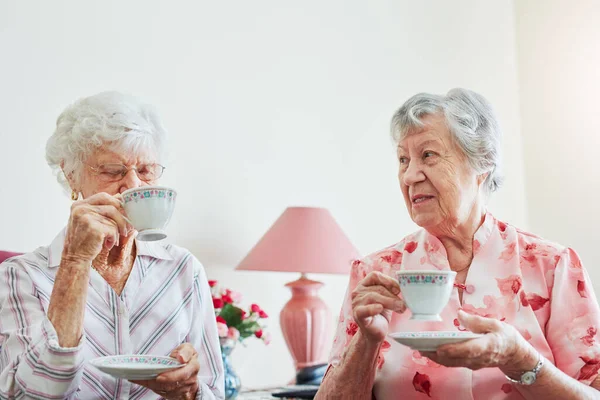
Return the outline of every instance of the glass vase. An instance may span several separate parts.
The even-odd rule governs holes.
[[[241,380],[231,365],[230,356],[235,347],[236,341],[226,338],[221,338],[220,341],[223,365],[224,369],[225,387],[225,400],[231,400],[236,399],[241,389]]]

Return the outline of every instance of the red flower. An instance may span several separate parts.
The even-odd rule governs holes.
[[[402,263],[403,253],[395,249],[391,248],[392,249],[387,249],[383,251],[379,254],[380,260],[387,263],[391,265],[394,264],[400,264]]]
[[[548,298],[544,298],[536,294],[529,294],[531,295],[527,295],[527,300],[529,304],[532,308],[534,312],[542,308],[549,300]]]
[[[246,317],[246,312],[245,310],[241,310],[241,318],[243,321]]]
[[[215,287],[217,285],[217,281],[215,280],[209,280],[208,282],[210,287]]]
[[[520,294],[520,296],[521,304],[525,307],[529,306],[529,303],[526,297],[526,294],[523,290]]]
[[[498,222],[498,227],[501,232],[505,232],[507,228],[507,227],[506,223],[499,221]]]
[[[358,330],[358,326],[354,321],[350,321],[346,329],[346,333],[350,336],[354,336]]]
[[[254,333],[257,338],[261,338],[263,335],[263,331],[260,329],[254,332]]]
[[[233,300],[230,295],[226,294],[224,294],[221,298],[224,303],[228,304],[232,304],[233,302]]]
[[[215,309],[222,308],[224,304],[223,300],[221,298],[217,298],[213,297],[213,305]]]
[[[578,292],[582,298],[587,298],[585,283],[585,281],[578,281],[577,288]]]
[[[224,324],[227,325],[226,320],[221,316],[216,316],[216,321]]]
[[[425,374],[421,374],[417,371],[413,379],[413,385],[416,391],[426,394],[430,397],[431,397],[430,391],[431,389],[431,383],[429,379],[429,376]]]
[[[497,282],[498,282],[498,286],[502,295],[507,296],[513,294],[517,294],[521,288],[522,284],[521,276],[516,275],[510,275],[508,278],[502,279],[496,278]]]
[[[579,373],[578,380],[587,380],[595,376],[600,368],[600,360],[596,358],[596,359],[583,356],[579,358],[581,358],[586,364],[581,368]]]
[[[259,317],[262,318],[268,318],[268,315],[262,310],[260,310],[259,313]]]
[[[580,338],[584,344],[585,345],[589,347],[591,347],[594,345],[595,337],[597,333],[597,329],[594,327],[589,327],[587,331],[587,335]]]
[[[413,241],[406,243],[404,250],[408,252],[409,253],[413,253],[416,249],[418,247],[418,243],[414,241]]]
[[[254,313],[258,313],[262,310],[261,309],[257,304],[252,304],[250,308],[251,312]]]

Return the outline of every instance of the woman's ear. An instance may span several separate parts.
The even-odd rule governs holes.
[[[69,185],[73,191],[77,191],[76,186],[75,177],[74,179],[74,174],[72,171],[67,173],[64,168],[64,161],[61,161],[60,166],[63,173],[69,184]]]

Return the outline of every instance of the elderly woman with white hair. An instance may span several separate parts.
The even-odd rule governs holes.
[[[135,241],[136,233],[126,217],[121,201],[121,193],[128,189],[157,183],[163,172],[166,133],[154,109],[133,97],[114,92],[106,92],[77,101],[66,109],[58,118],[55,132],[47,142],[47,162],[58,171],[59,179],[71,193],[73,202],[68,223],[49,246],[41,247],[31,253],[7,260],[0,269],[5,282],[0,287],[0,398],[81,399],[113,398],[118,399],[219,399],[224,397],[223,366],[209,285],[202,265],[186,249],[157,242]],[[121,354],[147,354],[175,357],[186,366],[161,374],[156,379],[130,382],[101,373],[85,362],[93,358]]]
[[[411,98],[397,111],[392,121],[392,133],[397,146],[400,186],[410,217],[421,229],[399,242],[353,263],[348,291],[342,309],[329,367],[317,395],[317,399],[486,399],[584,399],[599,398],[600,345],[599,341],[600,313],[589,278],[576,253],[571,249],[555,244],[496,219],[486,210],[486,200],[501,184],[500,131],[490,104],[480,95],[468,90],[454,89],[446,95],[418,94]],[[410,320],[395,274],[397,270],[451,270],[456,272],[455,288],[439,322]],[[390,332],[446,331],[456,332],[467,330],[484,335],[474,339],[437,347],[435,352],[415,351],[388,338]]]

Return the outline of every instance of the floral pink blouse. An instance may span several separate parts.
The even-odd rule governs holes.
[[[487,214],[484,222],[475,235],[473,246],[474,256],[465,284],[462,309],[471,313],[504,321],[512,325],[547,359],[568,375],[589,385],[596,377],[600,368],[600,345],[598,331],[600,324],[600,311],[588,276],[575,252],[571,249],[554,244],[495,219],[491,214]],[[523,398],[515,387],[509,383],[499,369],[491,368],[474,371],[464,368],[447,368],[433,362],[407,347],[388,339],[382,347],[379,357],[373,395],[379,400],[396,399],[401,392],[403,399],[519,399]],[[424,230],[419,230],[399,243],[353,263],[348,291],[342,309],[331,355],[331,364],[335,367],[358,327],[353,320],[349,294],[370,271],[379,271],[392,276],[399,270],[431,269],[448,270],[449,266],[445,249],[438,239]],[[457,312],[461,307],[456,287],[442,314],[443,322],[417,321],[410,320],[410,311],[393,315],[389,332],[409,331],[462,330],[457,318]]]

